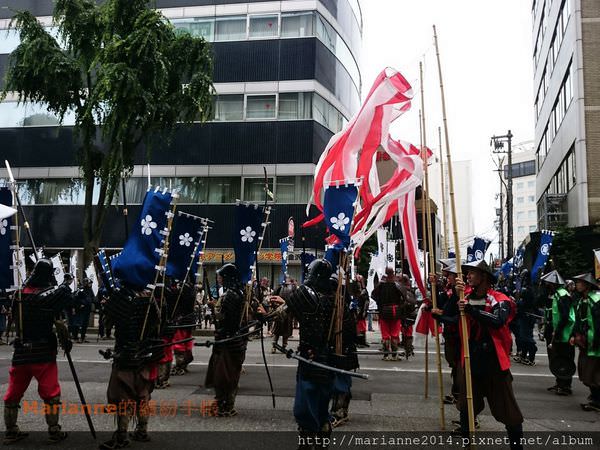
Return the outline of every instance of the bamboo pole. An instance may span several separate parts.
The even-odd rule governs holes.
[[[439,156],[440,160],[440,173],[441,193],[442,203],[443,225],[444,237],[443,258],[448,258],[449,250],[449,240],[448,222],[446,202],[446,186],[444,174],[443,152],[442,143],[441,127],[438,127]]]
[[[429,183],[427,153],[426,124],[425,117],[423,75],[422,63],[419,63],[421,87],[422,129],[423,130],[422,137],[423,146],[421,151],[424,157],[423,162],[425,181],[426,206],[427,238],[429,253],[429,273],[433,272],[435,275],[435,258],[432,233],[431,208],[431,204],[429,196]],[[440,412],[440,421],[441,429],[445,430],[445,420],[443,382],[442,372],[441,351],[439,333],[439,325],[438,320],[434,317],[435,335],[436,358],[438,385]],[[434,284],[431,284],[431,298],[433,308],[437,308],[437,290]],[[426,343],[428,342],[428,335]]]
[[[450,201],[450,205],[452,217],[454,245],[455,249],[457,279],[462,280],[460,243],[458,235],[457,216],[456,212],[452,163],[447,120],[444,89],[442,73],[436,28],[434,24],[433,30],[440,86],[444,130],[447,158]],[[473,403],[473,395],[468,338],[467,324],[464,310],[460,310],[460,322],[461,338],[464,358],[466,393],[466,400],[468,413],[469,431],[470,437],[474,438],[475,422]],[[464,302],[464,291],[459,289],[459,300]]]
[[[426,195],[425,191],[426,187],[423,183],[421,186],[422,190],[421,197],[421,220],[422,230],[421,235],[422,239],[423,259],[424,266],[423,270],[425,281],[428,277],[426,259],[427,250],[426,229],[426,220],[425,215],[426,207],[425,203]],[[428,333],[425,336],[425,369],[424,396],[427,400],[429,396],[429,360]],[[423,110],[420,108],[419,113],[420,146],[421,153],[421,157],[424,161],[423,152],[424,147],[423,140]]]

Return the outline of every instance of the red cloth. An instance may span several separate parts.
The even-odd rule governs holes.
[[[362,318],[364,319],[359,319],[357,322],[357,333],[359,334],[366,333],[367,329],[367,323],[366,319]]]
[[[4,398],[4,403],[19,403],[33,378],[38,381],[38,392],[41,398],[46,401],[61,395],[61,389],[58,380],[58,373],[56,361],[44,363],[28,364],[15,366],[11,366],[9,370],[9,379],[8,388]]]
[[[164,354],[163,358],[159,361],[159,364],[163,364],[165,363],[172,362],[173,360],[173,345],[169,345],[164,347]],[[165,344],[173,342],[174,339],[171,337],[164,337],[163,335],[162,339]]]
[[[192,329],[178,329],[173,337],[173,341],[177,341],[192,337]],[[187,342],[173,345],[172,347],[174,352],[184,352],[187,350],[193,350],[193,340]]]
[[[379,318],[379,324],[382,337],[382,340],[393,339],[399,339],[401,327],[401,319],[385,319]]]
[[[403,325],[402,328],[402,332],[403,336],[408,337],[412,337],[413,335],[413,325]]]
[[[503,326],[498,329],[487,327],[495,347],[497,357],[502,371],[510,369],[510,351],[512,343],[512,338],[509,326],[515,315],[516,311],[516,306],[514,302],[504,294],[495,290],[489,289],[487,293],[485,311],[490,313],[494,304],[498,302],[507,301],[511,303],[511,312],[507,321]],[[467,314],[467,327],[470,331],[470,324],[473,320]],[[461,357],[462,363],[464,366],[464,353],[461,345]],[[462,337],[462,327],[458,326],[460,331]]]

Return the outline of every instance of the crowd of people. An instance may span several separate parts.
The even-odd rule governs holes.
[[[116,338],[114,348],[102,353],[114,362],[106,394],[110,405],[128,401],[138,406],[117,416],[117,430],[101,449],[123,448],[131,440],[148,441],[148,417],[143,415],[143,405],[149,401],[153,389],[169,388],[169,376],[185,375],[192,360],[193,328],[214,325],[214,340],[205,345],[213,347],[204,385],[215,390],[216,414],[219,418],[236,416],[235,401],[248,341],[266,327],[272,338],[272,350],[299,359],[293,412],[302,439],[329,435],[332,429],[348,421],[353,377],[359,376],[359,348],[369,346],[370,318],[377,314],[380,333],[381,352],[384,362],[414,355],[413,330],[417,309],[427,311],[441,323],[445,358],[451,369],[452,389],[443,402],[456,405],[460,414],[456,432],[468,437],[469,427],[461,314],[465,315],[475,418],[483,410],[485,398],[495,419],[504,424],[514,449],[520,449],[523,417],[512,388],[511,361],[533,366],[537,350],[535,326],[541,327],[540,335],[547,346],[550,370],[557,380],[547,391],[562,396],[572,395],[573,374],[591,391],[587,402],[582,404],[583,410],[600,412],[600,285],[590,273],[565,281],[556,270],[544,275],[534,287],[528,272],[523,269],[515,283],[499,280],[484,260],[461,265],[462,279],[456,267],[445,265],[440,275],[430,274],[428,288],[438,294],[436,309],[427,297],[420,306],[409,278],[389,268],[369,295],[362,276],[340,282],[335,267],[326,259],[315,260],[308,268],[303,284],[287,276],[274,291],[266,277],[251,285],[244,284],[235,264],[226,264],[217,271],[217,297],[190,280],[166,280],[159,290],[134,291],[125,287],[103,286],[95,299],[89,280],[83,280],[75,293],[70,290],[70,277],[57,287],[49,260],[39,260],[22,287],[19,308],[5,294],[0,301],[6,329],[15,326],[14,352],[5,401],[5,443],[15,442],[26,436],[16,425],[20,400],[34,376],[40,384],[39,394],[50,407],[46,417],[51,443],[66,438],[51,407],[61,402],[56,361],[58,343],[68,353],[74,342],[86,342],[87,325],[94,304],[100,316],[100,336]],[[298,351],[287,348],[295,327],[299,328]],[[127,428],[135,415],[136,429],[130,435]]]

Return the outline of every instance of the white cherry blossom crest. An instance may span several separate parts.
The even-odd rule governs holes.
[[[193,240],[193,239],[187,231],[185,234],[179,236],[179,245],[189,247],[191,244]]]
[[[345,230],[346,226],[350,221],[350,218],[345,215],[345,213],[341,212],[336,216],[338,217],[334,217],[330,218],[330,222],[333,224],[333,228],[338,229],[338,230],[343,232]]]
[[[252,230],[253,229],[249,226],[248,226],[244,229],[240,230],[240,233],[242,242],[245,242],[252,243],[256,234],[256,232]]]
[[[0,221],[0,235],[5,235],[7,230],[8,224],[7,219],[4,219]]]
[[[153,221],[153,219],[151,215],[146,215],[141,221],[141,231],[142,235],[148,235],[152,234],[153,229],[157,229],[157,223]]]

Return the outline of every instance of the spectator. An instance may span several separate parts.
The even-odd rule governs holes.
[[[79,331],[80,338],[79,343],[90,343],[86,339],[86,334],[90,316],[94,302],[94,295],[91,286],[91,280],[84,277],[82,285],[75,295],[74,301],[76,309],[75,313],[77,329],[75,336],[76,339]]]

